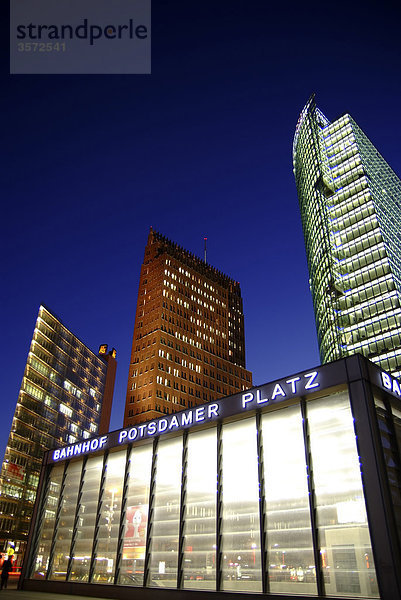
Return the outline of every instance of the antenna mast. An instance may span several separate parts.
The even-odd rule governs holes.
[[[204,237],[204,261],[206,264],[207,260],[207,237]]]

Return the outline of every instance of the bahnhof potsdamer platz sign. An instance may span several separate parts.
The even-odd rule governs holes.
[[[401,383],[359,355],[321,366],[212,402],[46,453],[20,586],[24,589],[108,597],[165,600],[195,597],[197,591],[208,597],[253,597],[376,598],[395,600],[401,597],[400,539],[401,527]]]

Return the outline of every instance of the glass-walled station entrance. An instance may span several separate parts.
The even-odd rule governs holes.
[[[398,382],[359,355],[276,381],[220,400],[47,453],[45,459],[21,586],[26,589],[126,598],[152,591],[152,598],[189,596],[195,589],[207,595],[230,597],[232,591],[252,595],[320,597],[374,598],[393,600],[400,598],[401,471],[400,466],[401,425],[401,390]]]

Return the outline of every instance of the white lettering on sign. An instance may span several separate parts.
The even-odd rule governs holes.
[[[137,429],[135,428],[131,428],[128,432],[128,439],[132,441],[136,439],[137,435]]]
[[[258,404],[262,404],[266,402],[268,402],[269,399],[267,398],[263,398],[262,399],[260,390],[257,390],[256,393],[257,402]]]
[[[296,389],[296,382],[300,381],[301,379],[300,377],[297,377],[287,380],[286,381],[287,384],[291,384],[291,390],[293,394],[295,394],[297,390]]]
[[[121,430],[115,433],[119,444],[129,443],[133,441],[166,433],[173,430],[177,430],[220,417],[220,403],[211,403],[161,418],[145,423]],[[307,390],[311,390],[321,386],[318,380],[319,372],[315,371],[272,384],[270,389],[266,386],[245,392],[240,396],[242,409],[263,405],[272,401],[279,401],[295,395],[299,395]],[[102,449],[106,444],[108,439],[107,435],[102,437],[84,441],[67,447],[53,450],[53,461],[65,459]],[[384,372],[382,378],[384,387],[401,396],[400,384]]]
[[[175,416],[173,416],[171,420],[169,425],[169,429],[172,429],[174,427],[179,427],[179,425],[178,418]]]
[[[241,405],[243,409],[247,408],[249,404],[256,402],[257,405],[263,404],[274,400],[279,397],[284,399],[292,395],[299,394],[304,390],[308,390],[319,387],[320,385],[319,381],[317,381],[318,375],[318,370],[304,374],[302,378],[298,376],[287,380],[284,382],[274,384],[270,395],[266,393],[265,386],[263,386],[263,390],[257,389],[255,393],[250,391],[242,394],[241,401]]]
[[[213,403],[193,409],[164,418],[137,426],[130,429],[126,429],[119,432],[118,440],[118,444],[126,443],[135,439],[139,439],[152,436],[156,434],[162,434],[169,431],[219,417],[219,404]]]
[[[304,375],[304,377],[308,378],[308,382],[305,385],[305,389],[311,389],[319,386],[319,382],[315,382],[316,376],[317,378],[318,373],[319,372],[315,371]]]
[[[272,400],[273,400],[279,395],[283,397],[286,397],[286,395],[283,389],[280,385],[281,384],[276,384],[275,388],[274,388],[272,396]]]
[[[382,371],[381,375],[382,379],[382,383],[385,388],[391,391],[401,397],[401,388],[400,384],[397,380],[386,373]]]
[[[195,414],[195,418],[196,422],[199,422],[205,420],[205,414],[204,416],[205,408],[206,407],[200,407],[196,409]]]
[[[159,433],[163,433],[167,428],[168,427],[168,423],[166,419],[161,419],[158,423],[158,431]]]
[[[207,413],[208,419],[212,418],[213,417],[218,417],[219,415],[219,406],[216,404],[209,404],[207,407]]]
[[[185,425],[192,424],[192,411],[191,411],[187,413],[183,413],[182,418],[182,423],[183,427]]]
[[[97,438],[83,442],[64,448],[54,450],[53,455],[53,460],[59,460],[86,453],[86,452],[93,451],[103,448],[107,441],[108,436],[102,436],[101,438]]]
[[[150,422],[148,425],[148,434],[150,435],[154,435],[156,433],[157,429],[157,424],[154,422]]]

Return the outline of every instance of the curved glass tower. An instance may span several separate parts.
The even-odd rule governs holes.
[[[297,124],[293,148],[293,163],[301,213],[321,360],[325,363],[358,351],[398,378],[401,374],[401,181],[352,118],[347,113],[331,123],[317,107],[313,95],[302,111]]]

